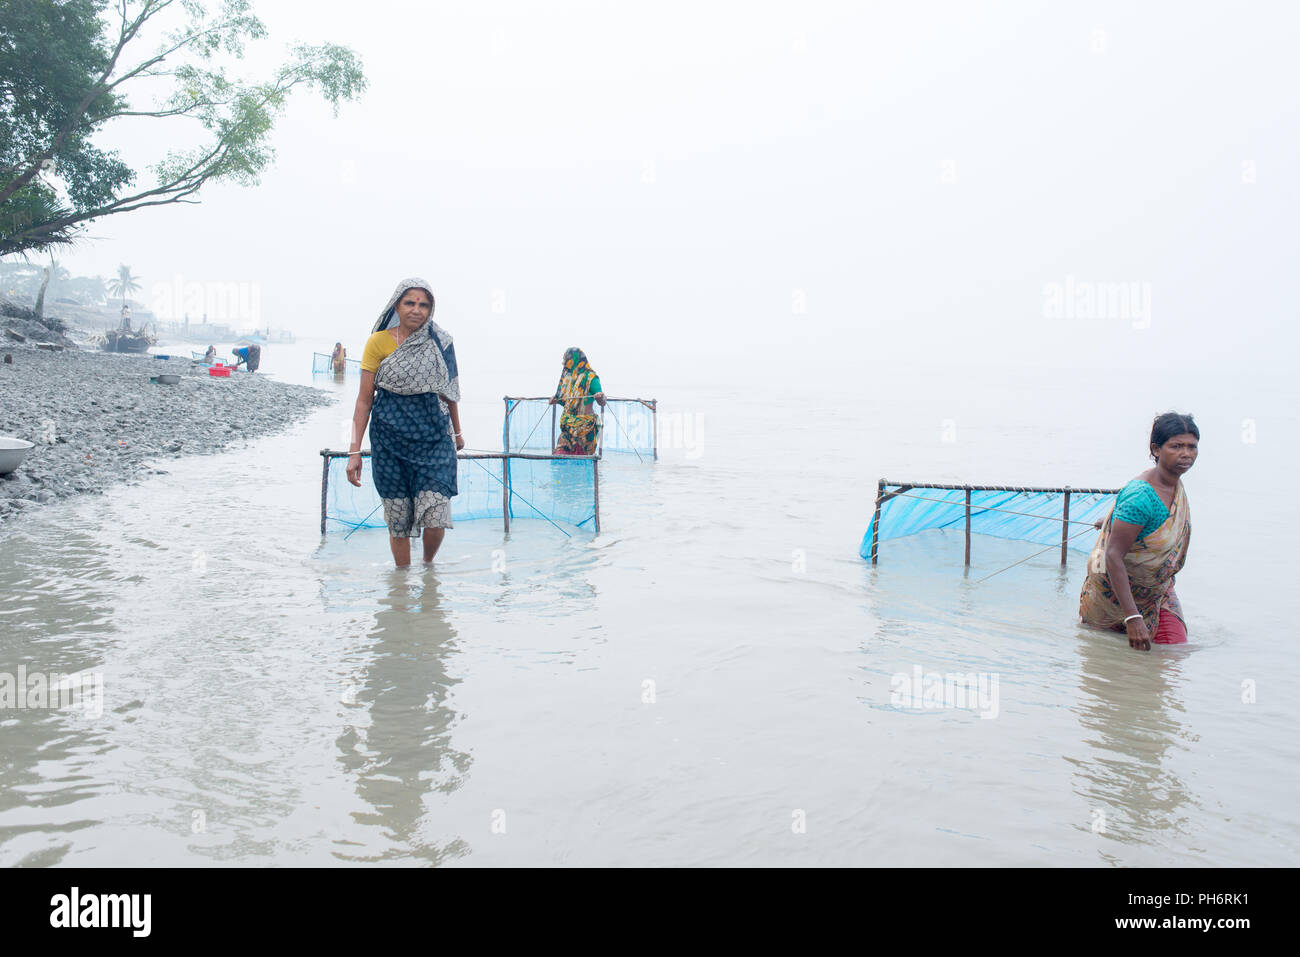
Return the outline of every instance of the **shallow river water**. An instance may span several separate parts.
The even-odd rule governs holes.
[[[610,393],[658,394],[665,448],[658,464],[608,461],[601,466],[602,534],[566,536],[542,522],[460,522],[434,566],[393,570],[383,530],[319,536],[320,448],[339,447],[352,396],[291,429],[218,456],[179,459],[145,483],[55,505],[0,535],[0,672],[98,675],[103,706],[0,711],[0,865],[447,864],[1294,865],[1300,857],[1294,627],[1280,600],[1291,584],[1284,558],[1298,509],[1292,494],[1266,480],[1294,465],[1295,412],[1295,396],[1250,383],[1156,383],[1122,407],[1071,418],[1075,389],[1015,370],[976,391],[938,387],[832,391],[775,402],[717,373],[705,389],[683,381],[622,391],[604,369]],[[1038,550],[1026,543],[976,537],[972,569],[963,571],[961,532],[932,532],[883,544],[876,569],[857,557],[877,479],[1091,485],[1120,484],[1144,468],[1144,431],[1170,401],[1202,422],[1202,459],[1186,479],[1195,529],[1179,592],[1189,618],[1190,644],[1143,654],[1076,623],[1083,554],[1062,569],[1052,550],[982,583],[977,580]],[[991,696],[956,708],[901,708],[890,700],[899,674],[983,674]],[[502,381],[467,391],[464,415],[472,447],[499,447]]]

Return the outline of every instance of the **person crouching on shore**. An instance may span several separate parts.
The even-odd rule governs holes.
[[[238,368],[242,364],[246,364],[248,372],[255,372],[260,365],[260,346],[256,344],[251,344],[247,346],[232,349],[232,353],[236,356],[236,360],[235,367]]]

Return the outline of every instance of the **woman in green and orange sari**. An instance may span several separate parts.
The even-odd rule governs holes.
[[[549,404],[563,403],[559,435],[554,450],[554,454],[595,455],[600,425],[592,405],[594,400],[604,407],[605,399],[599,378],[591,368],[585,355],[580,348],[572,347],[565,351],[563,371],[554,395]]]
[[[1182,609],[1174,589],[1174,576],[1185,563],[1191,532],[1189,506],[1181,477],[1194,463],[1198,454],[1199,431],[1191,416],[1170,412],[1155,418],[1149,448],[1156,465],[1128,483],[1120,492],[1087,563],[1087,575],[1081,592],[1080,613],[1083,623],[1126,633],[1131,648],[1148,651],[1152,644],[1174,644],[1186,642],[1186,629]]]

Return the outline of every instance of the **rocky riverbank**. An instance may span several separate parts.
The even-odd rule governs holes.
[[[26,342],[0,341],[0,434],[36,443],[17,471],[0,477],[0,530],[26,510],[58,498],[102,491],[113,483],[137,481],[159,470],[168,458],[221,451],[242,440],[282,430],[335,399],[328,394],[306,386],[291,385],[241,371],[226,378],[214,378],[187,358],[168,359],[73,350],[43,351]],[[176,385],[155,384],[149,378],[165,372],[182,376]]]

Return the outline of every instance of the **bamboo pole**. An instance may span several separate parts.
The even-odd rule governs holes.
[[[1002,491],[1044,493],[1062,493],[1067,491],[1083,494],[1099,494],[1116,495],[1121,489],[1110,488],[1050,487],[993,485],[963,485],[917,482],[906,483],[881,479],[878,484],[882,486],[898,486],[909,489],[962,490],[969,488],[979,491]]]
[[[457,453],[457,459],[462,460],[479,459],[484,460],[493,459],[512,458],[536,460],[593,460],[598,457],[594,455],[558,455],[543,453],[503,452],[466,452],[462,451]],[[350,453],[343,451],[325,451],[320,454],[331,458],[342,457],[347,458]],[[370,458],[369,450],[362,450],[363,458]]]
[[[874,566],[878,563],[878,556],[879,527],[885,486],[885,482],[882,478],[878,483],[878,490],[872,527],[871,561]]]
[[[1071,490],[1067,487],[1064,493],[1064,503],[1062,525],[1061,551],[1060,562],[1064,567],[1067,563],[1068,528],[1069,524]]]
[[[971,551],[971,508],[972,490],[968,485],[965,489],[965,566],[970,567]]]
[[[657,438],[657,400],[651,400],[649,404],[652,412],[652,431],[653,453],[653,460],[658,461]]]
[[[326,534],[327,493],[329,470],[331,458],[327,453],[328,450],[322,450],[322,476],[320,510],[321,519],[320,524],[320,531],[322,535]]]
[[[511,488],[510,465],[509,456],[502,459],[503,483],[503,514],[504,530],[507,534],[510,530],[510,494]]]
[[[596,534],[600,533],[599,488],[598,463],[596,459],[592,459],[593,481],[594,509],[594,525]]]

